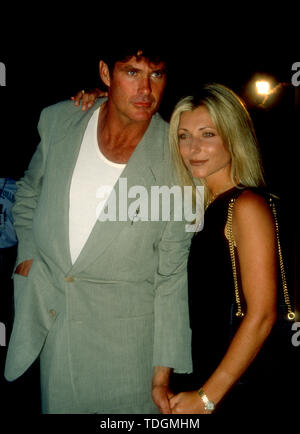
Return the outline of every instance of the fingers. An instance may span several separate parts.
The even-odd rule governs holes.
[[[162,414],[170,414],[171,412],[170,408],[169,401],[166,395],[161,395],[157,397],[156,404]]]
[[[73,100],[75,105],[75,106],[79,106],[84,94],[84,90],[82,90],[78,92],[77,91],[76,95],[71,97],[71,100]]]
[[[171,403],[170,401],[170,413],[173,414],[183,414],[188,413],[184,407],[178,399],[178,402],[175,402]]]
[[[33,259],[29,259],[31,260],[26,260],[19,264],[18,265],[15,270],[15,273],[18,274],[23,275],[21,276],[27,277],[31,268],[33,261]]]
[[[180,407],[179,409],[180,399],[179,400],[178,395],[174,395],[174,396],[169,402],[170,406],[171,414],[180,414]]]
[[[176,405],[180,402],[180,399],[179,394],[177,395],[173,395],[173,396],[169,401],[170,408],[173,410]]]
[[[90,91],[89,93],[88,91],[83,95],[82,102],[82,110],[84,111],[92,107],[94,104],[98,96],[94,91]]]
[[[171,408],[171,414],[181,414],[181,413],[177,405],[177,403],[175,406]]]
[[[85,92],[86,91],[82,90],[76,94],[75,97],[70,98],[74,100],[74,102],[75,106],[79,106],[81,103],[81,110],[84,111],[92,107],[97,97],[96,93],[92,91],[91,92],[93,93],[87,92],[89,91]]]
[[[160,410],[162,414],[170,414],[171,412],[170,405],[169,407],[169,402],[167,398],[160,400]]]
[[[158,408],[161,413],[164,414],[170,414],[171,410],[170,409],[169,401],[167,392],[168,388],[165,386],[154,386],[152,390],[152,397],[155,404]]]
[[[167,392],[167,396],[169,400],[176,395],[169,390]]]
[[[101,91],[100,89],[94,88],[96,89],[91,89],[86,91],[84,90],[79,91],[76,95],[71,97],[71,98],[74,102],[75,106],[79,106],[81,103],[81,111],[85,111],[93,106],[95,102],[98,97],[104,97],[108,95],[109,94],[105,91]]]

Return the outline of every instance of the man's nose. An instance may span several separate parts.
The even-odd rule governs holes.
[[[151,93],[152,90],[151,85],[151,79],[150,81],[149,77],[145,77],[141,79],[139,85],[139,89],[140,93],[147,95]]]

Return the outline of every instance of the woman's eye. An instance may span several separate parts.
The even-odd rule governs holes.
[[[207,132],[209,131],[203,133],[204,138],[205,137],[213,137],[215,134],[211,132]]]
[[[178,138],[180,139],[178,140],[183,140],[187,138],[189,136],[187,134],[181,133],[183,134],[179,134]]]

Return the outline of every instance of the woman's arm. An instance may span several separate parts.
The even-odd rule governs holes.
[[[81,111],[85,111],[93,106],[97,98],[102,97],[104,97],[108,95],[107,91],[103,91],[97,88],[93,88],[95,89],[90,89],[86,91],[82,90],[77,92],[76,95],[72,96],[71,98],[74,102],[75,106],[80,106],[81,103]]]
[[[263,198],[250,191],[245,191],[236,201],[234,208],[233,221],[233,233],[237,247],[243,291],[247,307],[245,316],[220,364],[203,386],[203,390],[210,400],[218,404],[249,366],[259,351],[271,330],[276,318],[277,283],[276,264],[276,236],[275,227],[271,210]],[[205,413],[204,404],[197,391],[180,393],[171,399],[172,413]]]

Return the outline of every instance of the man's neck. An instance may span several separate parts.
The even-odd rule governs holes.
[[[100,109],[98,120],[97,136],[98,140],[98,145],[101,151],[107,159],[116,163],[127,163],[134,150],[144,135],[152,119],[145,121],[131,121],[115,115],[111,109],[110,111],[108,104],[104,104]]]

